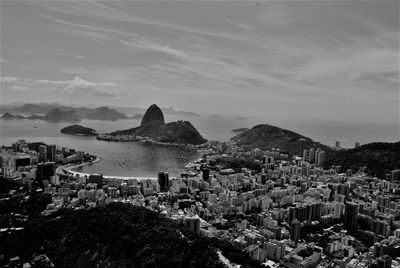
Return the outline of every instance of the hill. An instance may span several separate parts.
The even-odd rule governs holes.
[[[187,144],[195,144],[195,145],[204,143],[206,141],[191,123],[187,121],[178,121],[165,124],[164,116],[161,110],[157,105],[153,104],[148,109],[142,118],[141,125],[138,127],[125,130],[119,130],[109,134],[113,136],[124,135],[132,135],[151,138],[160,142],[172,143]]]
[[[22,230],[0,236],[0,252],[6,256],[18,256],[29,259],[33,253],[40,251],[45,252],[56,267],[220,267],[224,267],[216,253],[219,249],[224,256],[231,261],[244,267],[255,267],[260,266],[252,261],[244,253],[225,242],[215,239],[198,237],[187,228],[165,217],[160,217],[157,213],[144,208],[122,203],[112,203],[104,207],[87,210],[69,210],[61,211],[47,217],[42,217],[27,222]]]
[[[231,130],[232,133],[236,133],[236,134],[244,132],[250,129],[247,128],[239,128]]]
[[[78,135],[89,136],[96,136],[97,134],[97,133],[94,129],[81,126],[82,125],[72,125],[61,129],[60,132],[66,134]]]
[[[0,118],[3,119],[9,120],[20,119],[26,119],[25,117],[21,115],[17,115],[11,114],[7,112],[3,114]]]
[[[400,168],[400,142],[392,143],[380,143],[371,143],[352,149],[336,151],[335,153],[328,156],[326,160],[325,166],[329,167],[333,165],[338,166],[338,165],[342,166],[342,170],[352,169],[354,171],[358,171],[360,167],[367,166],[366,172],[371,175],[384,179],[386,174],[392,170]]]
[[[51,110],[43,116],[43,120],[50,121],[57,121],[76,122],[81,121],[81,120],[73,110],[69,111],[62,111],[58,108],[55,108]]]
[[[266,124],[260,124],[233,137],[232,136],[232,141],[237,142],[238,145],[242,145],[251,148],[259,148],[265,150],[269,150],[272,148],[278,148],[282,151],[288,152],[292,154],[299,154],[300,148],[300,139],[304,139],[304,148],[307,149],[313,147],[319,147],[324,150],[330,152],[331,150],[329,147],[314,141],[310,138],[301,135],[292,131],[273,126]]]
[[[128,118],[126,115],[119,112],[113,109],[108,108],[107,106],[103,106],[95,109],[89,113],[87,115],[85,118],[95,120],[108,120],[113,121],[121,119],[126,119]]]

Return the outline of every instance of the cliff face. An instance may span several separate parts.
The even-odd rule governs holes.
[[[158,122],[163,124],[165,123],[164,116],[161,110],[157,105],[153,104],[146,110],[146,112],[143,117],[141,122],[141,126],[143,126],[150,123]]]
[[[154,104],[149,107],[142,119],[141,126],[125,130],[121,130],[109,134],[114,136],[121,135],[132,135],[145,137],[149,137],[158,141],[163,142],[169,143],[190,144],[195,144],[195,145],[203,143],[206,141],[191,123],[187,121],[181,121],[173,122],[165,124],[164,120],[164,116],[161,110],[157,105]]]
[[[308,149],[312,147],[320,147],[325,150],[329,150],[330,149],[326,146],[316,142],[309,138],[288,130],[266,124],[256,125],[256,126],[233,137],[232,140],[238,143],[238,145],[242,145],[254,148],[258,147],[259,148],[268,150],[272,148],[278,148],[282,151],[286,151],[290,153],[295,153],[299,154],[300,144],[300,139],[304,139],[304,148]]]

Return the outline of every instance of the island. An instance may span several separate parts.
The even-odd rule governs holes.
[[[213,115],[209,117],[212,117],[210,118],[218,119],[222,119],[222,117],[218,115]]]
[[[153,104],[147,110],[142,119],[140,127],[117,131],[96,137],[101,140],[126,141],[145,140],[150,143],[177,144],[199,145],[205,143],[206,141],[189,121],[184,121],[180,120],[176,122],[165,123],[163,112],[157,105]]]
[[[95,129],[90,128],[75,124],[75,125],[68,126],[64,128],[63,128],[59,131],[64,134],[69,134],[83,136],[97,136],[98,134]]]
[[[7,112],[3,114],[0,118],[3,119],[9,120],[20,119],[27,119],[24,116],[20,115],[15,115]]]
[[[248,128],[239,128],[231,130],[232,133],[238,134],[243,132],[249,130]]]

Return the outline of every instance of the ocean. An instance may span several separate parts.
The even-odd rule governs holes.
[[[55,144],[59,147],[66,147],[81,150],[101,157],[102,159],[99,163],[83,167],[77,171],[88,173],[101,173],[107,175],[145,177],[155,177],[160,170],[168,172],[173,176],[179,175],[185,165],[190,162],[201,157],[198,151],[181,148],[147,145],[137,142],[127,142],[123,143],[100,141],[93,137],[74,136],[60,133],[60,129],[71,124],[69,123],[54,123],[37,120],[0,120],[0,145],[9,145],[18,139],[24,139],[29,142],[40,141],[49,144]],[[389,125],[366,123],[320,122],[315,121],[281,120],[265,117],[244,118],[240,119],[234,116],[223,116],[219,118],[209,116],[187,116],[165,115],[166,122],[181,120],[189,120],[206,139],[213,140],[227,141],[234,135],[230,130],[245,127],[250,128],[257,124],[266,123],[288,129],[311,138],[316,141],[329,145],[334,145],[335,141],[340,141],[342,146],[349,148],[354,147],[354,142],[366,143],[378,141],[394,142],[399,140],[399,127],[395,125]],[[100,134],[139,126],[140,120],[132,120],[115,121],[83,120],[79,124],[97,130]]]

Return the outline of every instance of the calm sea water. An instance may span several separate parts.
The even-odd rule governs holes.
[[[90,173],[101,173],[106,175],[127,176],[155,176],[160,171],[167,171],[173,175],[178,175],[183,166],[201,156],[195,151],[181,148],[150,146],[135,142],[120,143],[99,141],[92,137],[80,137],[60,133],[60,129],[71,124],[67,123],[51,123],[42,121],[20,120],[0,120],[0,145],[8,145],[20,138],[30,141],[40,141],[50,144],[55,144],[60,147],[67,147],[82,150],[102,157],[102,162],[89,166],[83,167],[80,171]],[[333,145],[336,140],[340,141],[343,147],[353,147],[355,142],[363,144],[376,141],[383,141],[394,142],[400,140],[399,125],[385,125],[377,123],[352,123],[316,121],[282,120],[265,116],[256,118],[238,119],[233,116],[224,116],[220,118],[214,118],[207,116],[190,117],[170,115],[166,115],[166,121],[189,120],[206,139],[228,141],[233,135],[230,130],[237,128],[246,127],[250,128],[257,124],[266,123],[289,129],[328,145]],[[121,120],[113,122],[94,120],[84,120],[78,124],[96,129],[100,133],[109,132],[138,126],[141,121],[133,120]]]

